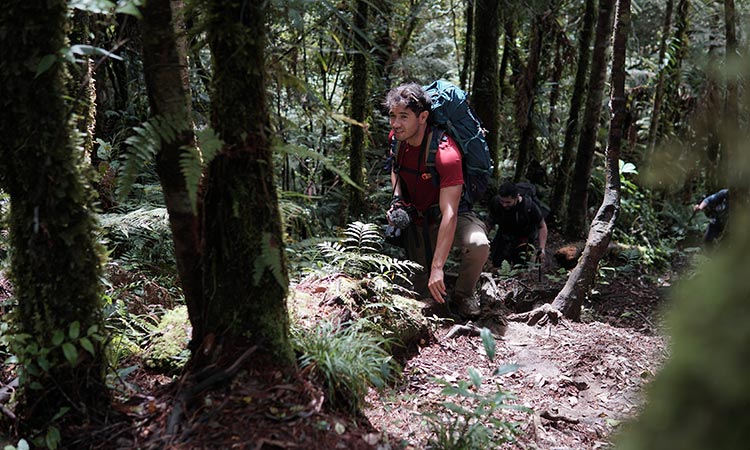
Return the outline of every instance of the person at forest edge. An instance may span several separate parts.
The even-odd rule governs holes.
[[[390,140],[397,140],[396,151],[391,173],[393,196],[387,215],[390,225],[396,211],[407,207],[412,210],[411,223],[403,231],[407,257],[422,265],[425,269],[412,278],[415,290],[422,296],[431,296],[437,303],[444,303],[448,297],[444,274],[444,267],[450,251],[454,245],[461,248],[461,260],[456,283],[452,294],[448,300],[458,308],[458,314],[465,318],[475,317],[480,313],[478,300],[474,294],[476,284],[489,254],[489,242],[484,224],[473,212],[470,205],[461,199],[464,181],[462,170],[462,155],[455,141],[445,133],[437,150],[435,165],[439,178],[439,186],[435,185],[425,164],[425,155],[432,133],[432,127],[427,123],[431,107],[431,100],[422,87],[415,83],[406,83],[387,92],[384,106],[388,109],[391,129]]]
[[[729,195],[728,189],[722,189],[715,193],[706,197],[699,203],[693,206],[693,211],[704,211],[709,220],[708,226],[704,235],[704,242],[709,245],[714,244],[721,236],[724,231],[728,217]]]
[[[490,201],[489,210],[488,226],[490,230],[497,224],[498,229],[491,245],[491,259],[493,267],[500,267],[504,260],[512,264],[520,264],[528,260],[527,255],[535,246],[541,263],[544,259],[548,230],[543,215],[540,209],[531,198],[521,194],[517,186],[511,182],[505,182],[498,188],[498,194]]]

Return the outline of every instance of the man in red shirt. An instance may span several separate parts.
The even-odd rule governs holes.
[[[435,168],[439,176],[439,186],[435,183],[424,161],[432,135],[432,127],[427,123],[432,102],[421,86],[415,83],[408,83],[392,89],[386,96],[385,105],[389,111],[392,139],[399,141],[391,175],[394,196],[388,215],[390,223],[390,213],[401,204],[411,204],[417,212],[412,215],[412,223],[405,231],[406,256],[424,266],[424,270],[413,278],[414,289],[421,295],[429,295],[439,303],[445,303],[447,292],[444,277],[444,266],[452,246],[461,248],[461,259],[458,277],[451,297],[461,316],[468,318],[476,317],[480,312],[478,300],[474,293],[476,285],[489,253],[489,243],[484,223],[476,216],[467,202],[462,201],[463,184],[462,155],[456,142],[445,133],[438,145],[435,161]]]

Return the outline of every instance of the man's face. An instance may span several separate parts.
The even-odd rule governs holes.
[[[422,138],[421,132],[430,112],[424,111],[418,115],[411,110],[403,106],[395,105],[391,109],[389,115],[391,128],[393,129],[395,138],[400,141],[406,141],[413,145],[420,145]]]
[[[518,202],[518,196],[502,197],[503,196],[499,197],[501,206],[505,209],[510,209],[515,206]]]

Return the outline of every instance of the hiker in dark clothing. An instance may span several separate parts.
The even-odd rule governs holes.
[[[520,264],[528,260],[528,254],[535,248],[540,259],[540,263],[544,259],[548,230],[543,214],[539,207],[530,197],[521,194],[518,188],[514,183],[506,182],[499,187],[498,193],[491,201],[489,207],[488,229],[492,230],[497,225],[498,229],[491,245],[490,255],[493,267],[500,267],[505,259],[511,264]]]
[[[723,189],[713,194],[708,196],[693,207],[693,211],[703,211],[709,220],[709,223],[704,236],[704,242],[709,245],[714,245],[723,233],[728,219],[729,193],[728,189]]]

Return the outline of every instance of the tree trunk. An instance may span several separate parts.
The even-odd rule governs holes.
[[[474,21],[475,25],[475,40],[483,43],[475,49],[476,59],[474,77],[472,84],[471,104],[483,126],[488,132],[486,137],[490,153],[495,161],[499,161],[499,89],[498,66],[499,26],[499,0],[476,0]]]
[[[721,173],[728,175],[735,169],[731,165],[731,161],[736,161],[739,159],[729,159],[729,153],[733,146],[737,145],[730,136],[738,127],[739,121],[739,108],[738,103],[740,98],[739,81],[738,76],[733,74],[733,67],[739,66],[740,58],[738,51],[738,45],[736,33],[736,14],[734,0],[724,0],[726,48],[725,55],[725,67],[728,72],[726,82],[726,94],[723,117],[722,150],[719,160],[719,169]]]
[[[200,225],[198,212],[201,205],[192,205],[184,177],[180,167],[180,161],[184,154],[197,151],[191,124],[191,105],[187,75],[187,60],[184,46],[178,45],[178,35],[184,35],[184,31],[173,18],[181,16],[182,0],[149,0],[143,11],[143,60],[146,86],[152,115],[170,117],[177,123],[183,124],[183,130],[170,142],[163,141],[156,159],[157,168],[170,220],[177,268],[189,315],[193,323],[195,336],[202,336],[200,309],[202,293],[202,282],[200,262]],[[198,342],[192,341],[191,346],[194,351]]]
[[[4,3],[0,23],[4,36],[0,41],[1,67],[0,84],[3,88],[0,128],[0,185],[10,196],[9,234],[12,251],[10,260],[16,305],[9,335],[12,350],[19,360],[19,371],[22,375],[16,410],[25,435],[48,427],[58,421],[84,423],[108,409],[109,396],[104,377],[107,364],[103,346],[104,332],[101,305],[102,250],[95,241],[95,218],[89,203],[93,196],[80,171],[83,153],[72,141],[68,106],[64,100],[64,66],[61,59],[48,60],[66,46],[65,36],[67,5],[65,1],[30,2],[26,0],[11,0]],[[63,408],[71,409],[62,419],[53,419]]]
[[[94,148],[94,132],[96,125],[96,110],[95,106],[96,94],[93,75],[94,63],[93,59],[87,55],[82,55],[80,63],[73,66],[74,70],[72,76],[68,81],[68,91],[73,103],[73,110],[76,127],[83,137],[82,146],[86,159],[90,159]],[[90,18],[89,13],[79,10],[75,10],[72,17],[73,26],[69,36],[71,45],[90,45]]]
[[[563,31],[563,30],[555,28],[554,49],[554,58],[552,68],[552,73],[550,79],[549,110],[547,120],[548,136],[548,153],[552,161],[559,160],[558,150],[559,144],[557,138],[559,121],[557,107],[561,91],[560,84],[565,66],[564,57],[564,46],[568,43]]]
[[[464,10],[464,16],[466,25],[465,32],[465,36],[464,57],[462,67],[459,78],[460,80],[460,87],[465,91],[470,91],[468,84],[469,76],[472,66],[474,51],[474,22],[475,0],[468,0]]]
[[[517,161],[513,178],[516,183],[527,176],[527,170],[534,151],[534,130],[535,126],[532,117],[538,80],[539,63],[541,58],[545,28],[545,16],[550,14],[546,11],[535,16],[533,21],[529,46],[529,53],[525,69],[516,92],[515,107],[515,119],[519,134],[519,139]]]
[[[289,341],[289,320],[286,303],[288,280],[269,134],[269,115],[266,96],[266,2],[236,2],[232,0],[204,0],[207,37],[212,53],[211,123],[225,145],[210,164],[205,191],[202,238],[204,249],[202,257],[204,293],[199,326],[204,335],[193,337],[202,343],[201,351],[193,354],[198,366],[257,343],[260,353],[272,357],[278,365],[292,365],[294,360]]]
[[[605,173],[606,181],[603,201],[593,221],[585,247],[577,265],[571,273],[564,287],[551,304],[554,309],[562,312],[565,317],[574,320],[580,320],[582,303],[592,287],[599,263],[606,253],[620,208],[620,187],[619,158],[626,112],[626,101],[624,88],[625,80],[625,62],[627,35],[630,25],[630,0],[618,0],[617,7],[613,43],[613,54],[610,103],[612,107],[612,113],[607,147],[605,154]]]
[[[369,47],[364,36],[368,31],[368,1],[358,0],[354,12],[354,26],[360,30],[354,36],[355,49],[352,64],[350,110],[352,119],[358,123],[349,126],[351,144],[349,162],[349,175],[354,185],[349,185],[349,201],[348,216],[350,221],[361,218],[366,212],[366,208],[364,196],[365,180],[364,174],[365,132],[364,125],[368,114],[369,80],[367,51]]]
[[[667,42],[671,29],[671,22],[674,0],[667,0],[658,56],[658,73],[649,129],[647,147],[647,160],[649,160],[653,154],[656,143],[662,103],[663,102],[665,79],[665,72],[667,68],[665,61]]]
[[[686,55],[689,48],[689,44],[688,35],[690,4],[689,0],[680,0],[677,6],[677,11],[675,23],[675,30],[672,48],[673,54],[670,60],[670,66],[666,76],[667,79],[665,87],[664,101],[662,105],[662,110],[660,114],[659,125],[661,129],[660,136],[667,136],[675,132],[675,125],[681,120],[680,107],[680,98],[679,89],[681,77],[681,70],[682,62]]]
[[[514,42],[515,40],[515,36],[514,19],[506,12],[504,20],[504,27],[503,50],[500,64],[499,73],[500,99],[503,100],[507,98],[509,94],[505,81],[505,76],[513,58],[513,53],[516,51]]]
[[[606,73],[607,59],[607,51],[611,37],[614,0],[599,0],[599,10],[592,56],[591,73],[589,79],[589,85],[580,138],[576,156],[574,171],[571,180],[571,192],[568,204],[565,231],[566,236],[570,238],[578,238],[582,237],[587,227],[588,195],[588,189],[597,140]]]
[[[594,25],[594,19],[596,12],[596,0],[585,0],[583,19],[579,37],[578,57],[574,84],[562,151],[559,165],[557,166],[551,204],[551,217],[562,227],[566,221],[565,206],[568,198],[568,190],[570,183],[570,174],[573,163],[574,151],[580,131],[579,116],[583,98],[586,91],[586,82],[591,52],[590,48]]]

